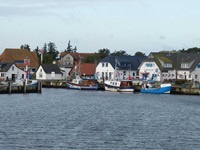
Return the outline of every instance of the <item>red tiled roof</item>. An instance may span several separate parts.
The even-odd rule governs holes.
[[[77,73],[79,71],[79,67],[80,67],[80,70],[81,76],[84,75],[89,76],[93,76],[95,74],[96,64],[92,63],[81,63],[81,65],[77,67],[76,70]],[[72,72],[75,72],[75,65],[71,70],[69,74],[72,74]]]
[[[23,64],[18,64],[17,61],[25,61],[23,60],[27,58],[30,59],[30,63],[29,67],[37,68],[39,66],[38,59],[36,52],[30,52],[29,50],[25,49],[12,49],[9,48],[5,49],[3,53],[2,53],[0,57],[0,61],[8,63],[11,62],[17,63],[15,64],[19,67],[25,67],[25,65]]]

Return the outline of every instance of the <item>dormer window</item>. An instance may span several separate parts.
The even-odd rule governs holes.
[[[172,68],[172,64],[170,63],[164,63],[163,67],[166,68]]]
[[[189,64],[187,63],[182,63],[181,66],[181,68],[189,68]]]

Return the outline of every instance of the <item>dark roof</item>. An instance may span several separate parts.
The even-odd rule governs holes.
[[[143,61],[143,60],[147,58],[146,56],[108,56],[106,57],[100,60],[102,61],[99,62],[109,62],[112,66],[114,69],[116,65],[117,69],[118,68],[122,70],[126,70],[130,69],[130,67],[126,66],[126,67],[119,65],[122,63],[129,63],[131,64],[131,70],[137,70],[140,65]]]
[[[45,72],[46,73],[50,73],[55,72],[55,74],[62,74],[62,73],[58,65],[56,64],[42,64],[41,66]]]
[[[147,62],[150,60],[155,61],[159,68],[164,71],[164,70],[168,70],[171,68],[163,68],[159,61],[158,61],[159,59],[166,63],[167,63],[171,62],[172,64],[172,68],[170,69],[187,70],[194,70],[196,66],[197,66],[200,61],[200,53],[151,53],[147,59],[144,61]],[[188,68],[181,68],[181,64],[183,63],[191,63],[191,66]]]
[[[0,72],[7,72],[14,63],[4,63],[0,62],[0,68],[1,68]]]

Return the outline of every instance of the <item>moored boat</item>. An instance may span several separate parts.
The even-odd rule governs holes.
[[[169,94],[171,90],[172,86],[170,83],[164,83],[166,84],[161,84],[160,86],[156,88],[157,87],[145,87],[141,88],[140,92],[143,93],[158,94]]]
[[[72,79],[72,81],[68,82],[66,82],[67,88],[77,90],[98,90],[98,84],[97,80],[93,79],[89,79],[75,78],[77,79]]]
[[[103,83],[105,84],[105,89],[106,91],[117,92],[133,92],[134,90],[132,82],[132,80],[107,80]]]

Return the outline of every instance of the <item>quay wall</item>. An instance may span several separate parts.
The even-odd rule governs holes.
[[[175,94],[192,95],[200,95],[200,89],[196,87],[188,86],[189,87],[185,87],[173,85],[172,86],[171,94]],[[66,85],[66,80],[43,80],[42,83],[42,87],[49,88],[67,88]],[[135,90],[134,91],[136,92],[140,92],[141,86],[140,84],[136,84],[138,85],[133,85]],[[104,83],[99,83],[99,90],[104,90]]]

